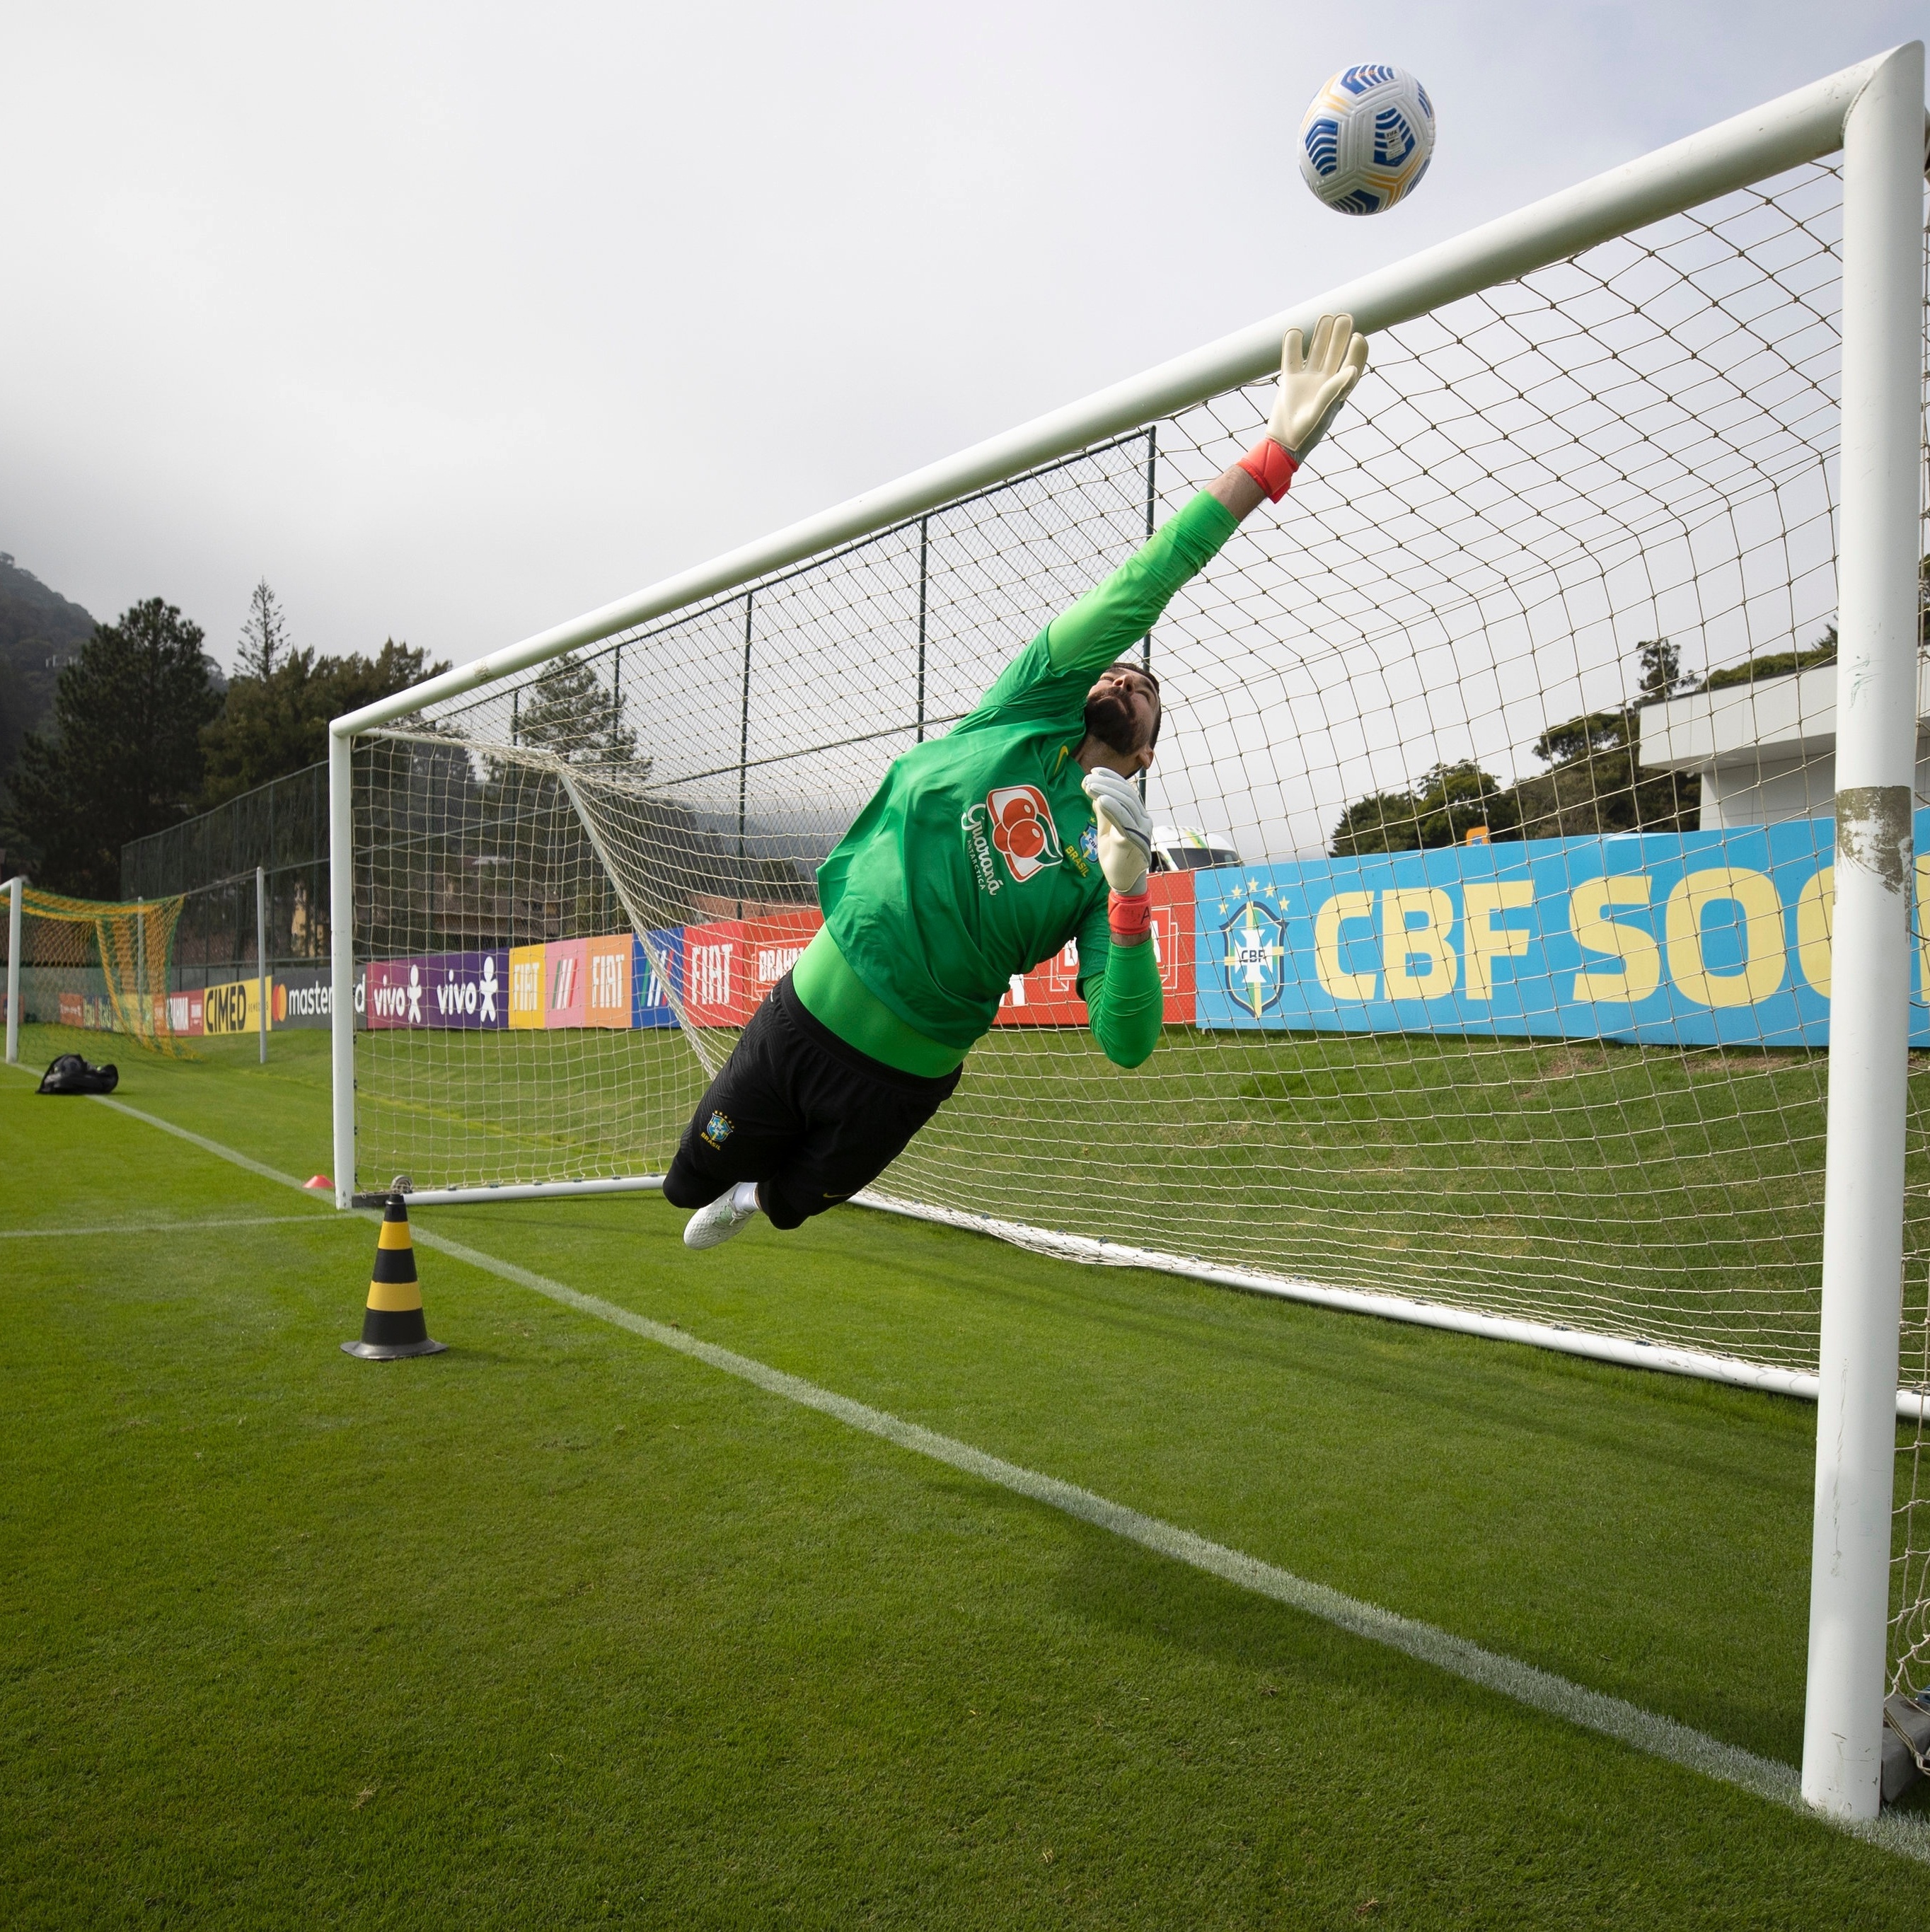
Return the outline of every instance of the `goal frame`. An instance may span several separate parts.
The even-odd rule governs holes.
[[[1347,312],[1370,334],[1829,154],[1843,154],[1844,184],[1833,993],[1829,1046],[1820,1374],[1812,1379],[1819,1414],[1802,1792],[1812,1805],[1847,1821],[1874,1819],[1880,1807],[1904,1214],[1921,460],[1922,184],[1926,156],[1922,44],[1909,42],[1259,322],[639,592],[332,721],[329,743],[333,1022],[333,1144],[338,1207],[352,1206],[355,1154],[352,747],[359,734],[678,610],[1268,375],[1286,328],[1310,330],[1322,312]],[[418,1193],[416,1203],[649,1189],[660,1177]],[[1530,1326],[1475,1318],[1485,1332]]]

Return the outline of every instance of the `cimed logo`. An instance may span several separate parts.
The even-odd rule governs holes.
[[[1239,904],[1235,914],[1221,928],[1226,948],[1222,962],[1229,993],[1247,1007],[1256,1018],[1279,1000],[1283,988],[1282,964],[1286,952],[1284,920],[1274,908],[1255,898]]]

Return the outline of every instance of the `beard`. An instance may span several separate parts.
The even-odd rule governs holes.
[[[1084,709],[1084,722],[1086,732],[1118,755],[1130,756],[1142,748],[1150,737],[1150,728],[1142,725],[1130,700],[1118,692],[1109,690],[1089,695]]]

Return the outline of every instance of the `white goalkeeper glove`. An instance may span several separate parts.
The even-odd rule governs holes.
[[[1368,338],[1355,333],[1350,316],[1322,315],[1316,326],[1311,349],[1303,352],[1301,332],[1288,329],[1284,338],[1278,394],[1268,424],[1269,436],[1301,464],[1325,433],[1367,366]]]
[[[1349,316],[1322,315],[1316,326],[1311,351],[1304,351],[1301,331],[1290,328],[1283,338],[1282,365],[1276,402],[1269,421],[1268,434],[1238,464],[1276,504],[1284,496],[1298,467],[1326,431],[1367,366],[1367,338],[1354,333]]]
[[[1094,806],[1097,822],[1097,851],[1101,869],[1112,890],[1127,897],[1145,892],[1151,849],[1152,820],[1136,785],[1115,771],[1102,766],[1087,776],[1082,788]]]

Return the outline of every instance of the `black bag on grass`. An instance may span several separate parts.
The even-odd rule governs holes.
[[[118,1069],[114,1064],[93,1065],[77,1054],[69,1053],[57,1056],[45,1071],[37,1091],[41,1094],[107,1094],[114,1091],[118,1084]]]

